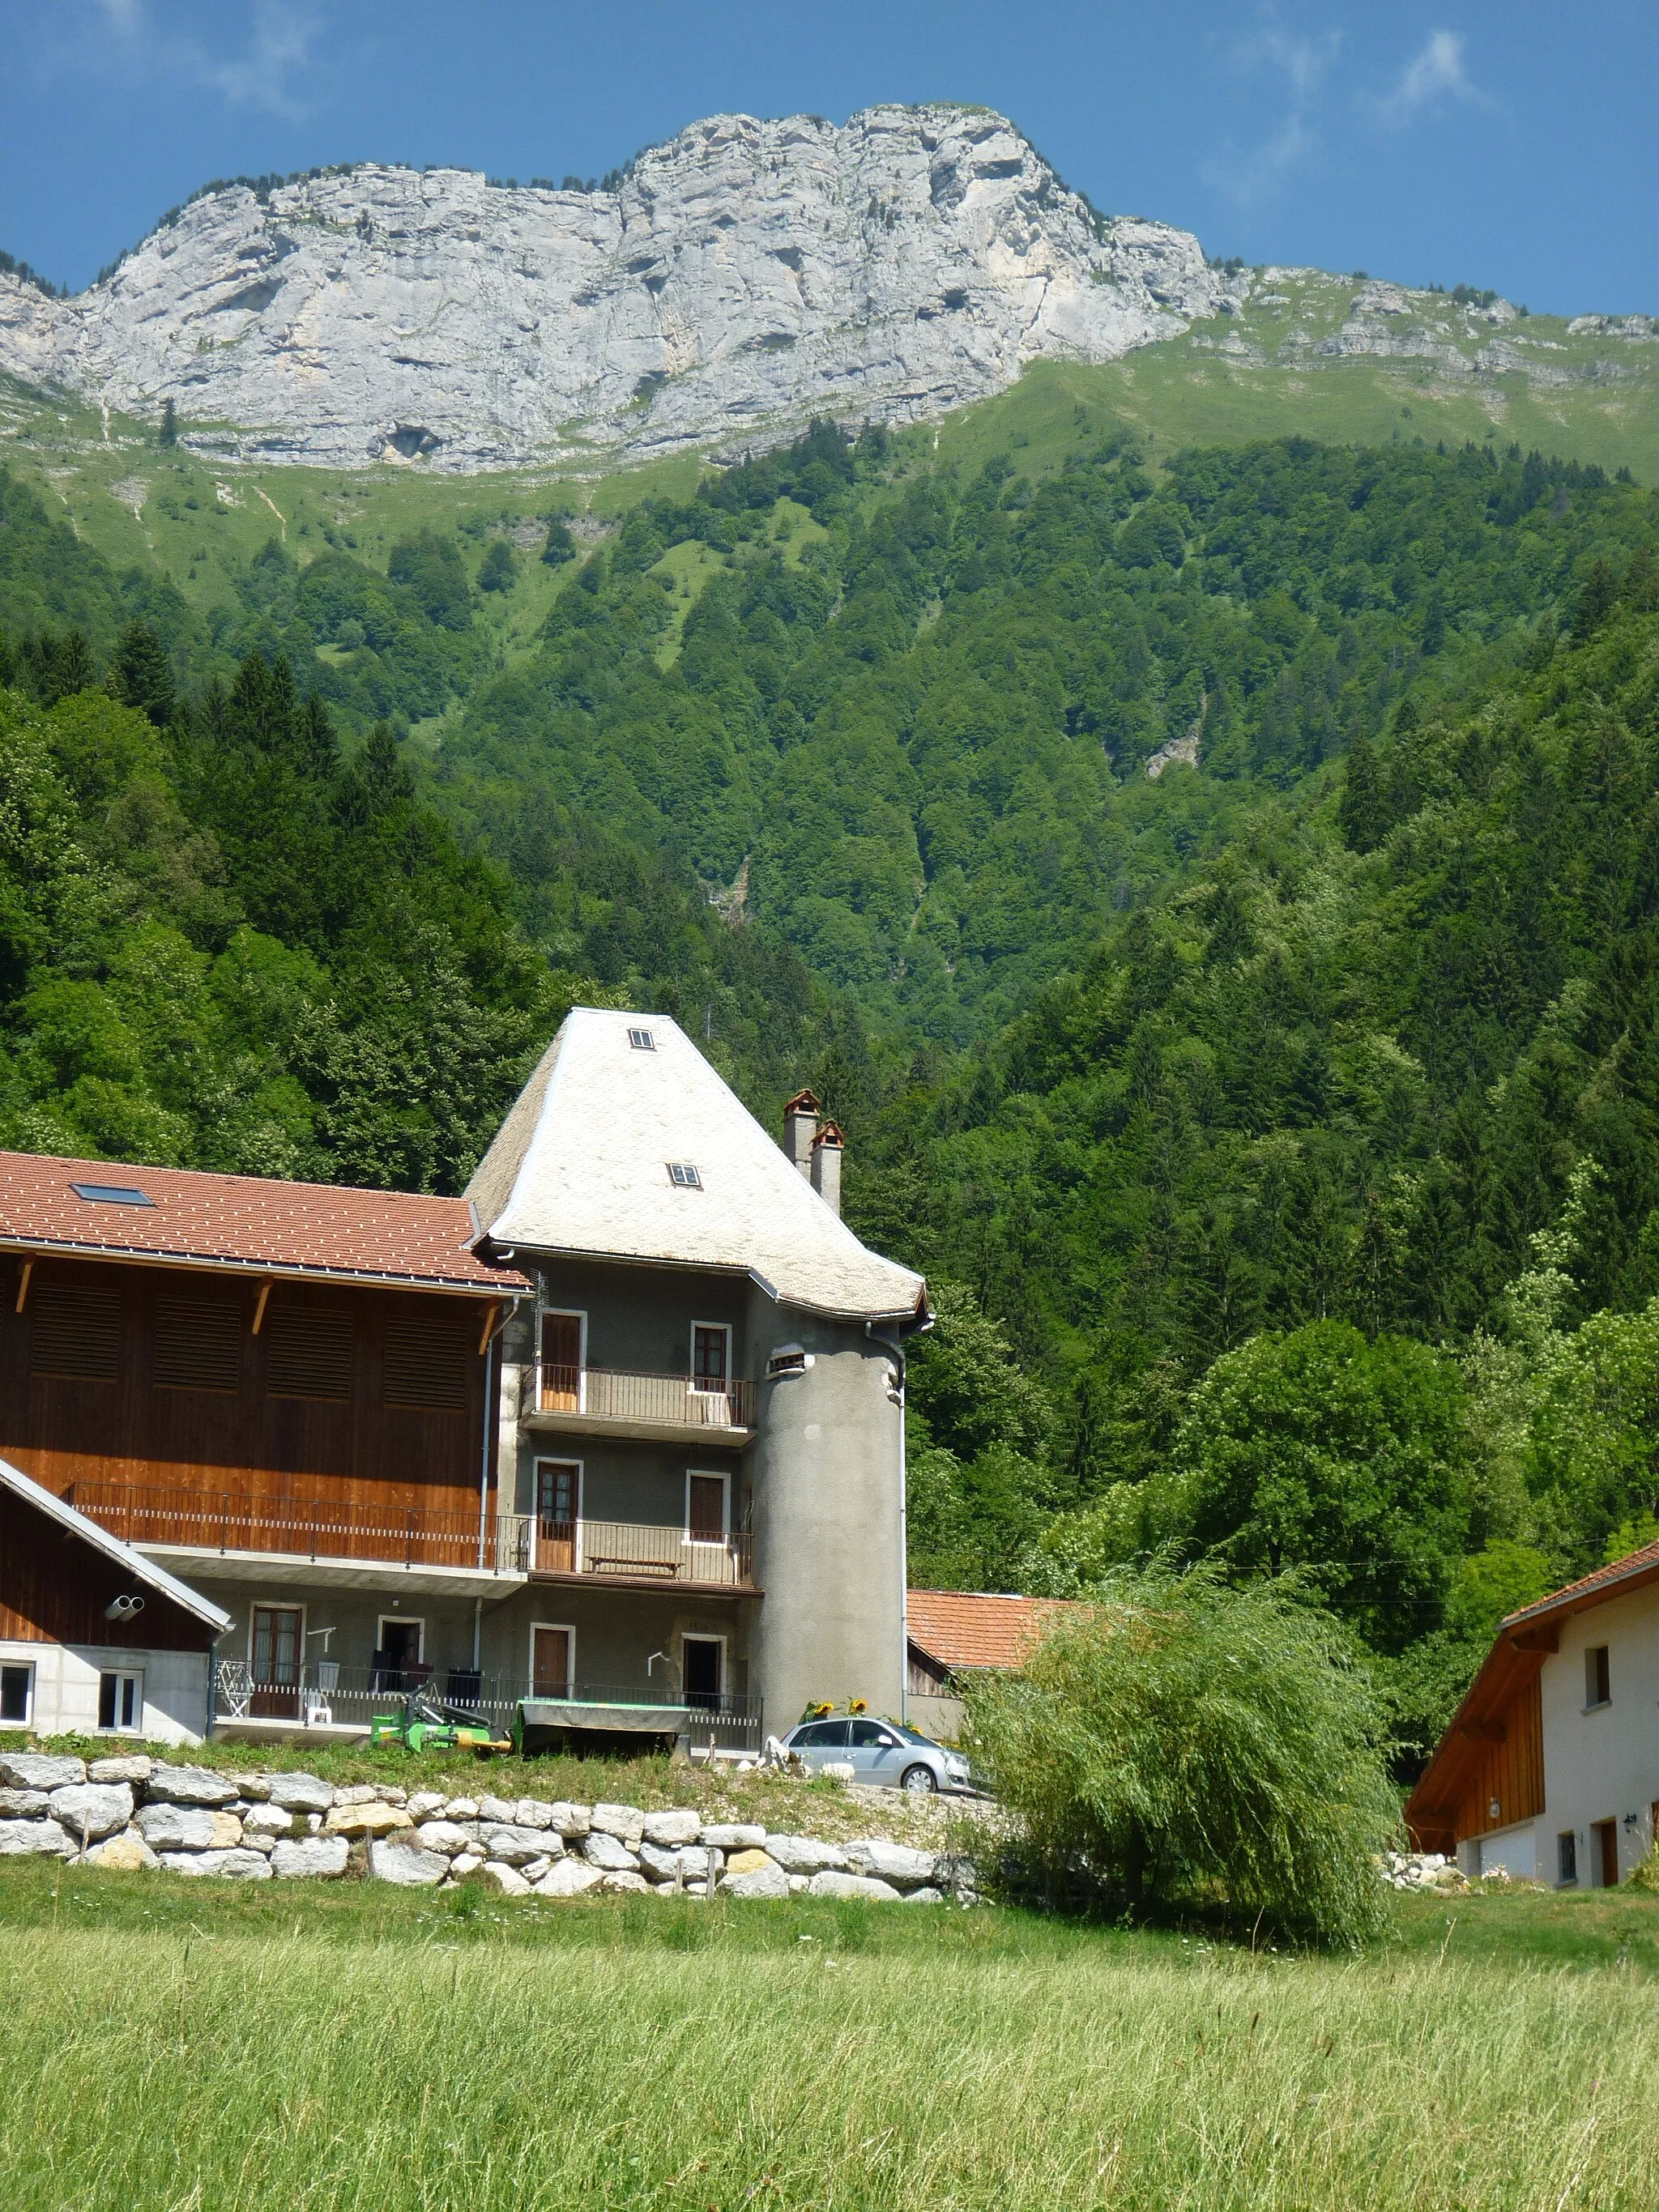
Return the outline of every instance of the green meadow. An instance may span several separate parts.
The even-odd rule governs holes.
[[[1070,1926],[1018,1913],[806,1902],[770,1907],[623,1899],[555,1905],[345,1885],[246,1887],[14,1864],[0,1873],[0,1938],[7,1964],[0,2154],[9,2207],[125,2212],[279,2204],[297,2212],[589,2206],[727,2212],[752,2206],[1038,2212],[1074,2208],[1460,2212],[1651,2207],[1659,2182],[1651,2087],[1659,2063],[1659,1901],[1622,1894],[1399,1899],[1385,1943],[1362,1957],[1305,1957],[1180,1935]]]

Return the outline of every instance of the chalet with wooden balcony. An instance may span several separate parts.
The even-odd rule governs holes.
[[[1498,1873],[1559,1887],[1615,1887],[1654,1848],[1659,1820],[1659,1543],[1643,1547],[1510,1615],[1405,1806],[1405,1822],[1419,1849],[1453,1852],[1469,1877]]]

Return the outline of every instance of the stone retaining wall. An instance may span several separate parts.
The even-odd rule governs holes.
[[[707,1822],[694,1809],[647,1812],[625,1805],[446,1795],[369,1784],[336,1786],[305,1772],[221,1772],[133,1755],[84,1762],[76,1756],[0,1753],[0,1856],[45,1856],[92,1867],[243,1880],[326,1879],[357,1875],[406,1886],[450,1887],[471,1879],[502,1895],[570,1898],[591,1892],[773,1899],[801,1893],[921,1903],[977,1902],[971,1862],[874,1837],[842,1844],[742,1824]]]

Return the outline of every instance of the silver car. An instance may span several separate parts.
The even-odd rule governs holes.
[[[850,1764],[859,1784],[899,1788],[918,1794],[967,1790],[972,1786],[968,1760],[916,1731],[890,1721],[854,1717],[807,1721],[798,1725],[783,1740],[786,1749],[798,1752],[814,1772],[831,1764]]]

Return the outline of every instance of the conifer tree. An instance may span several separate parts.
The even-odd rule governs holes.
[[[1375,750],[1363,732],[1355,738],[1347,754],[1346,776],[1339,808],[1339,820],[1345,841],[1352,851],[1363,854],[1374,850],[1386,832],[1388,824],[1383,788]]]
[[[108,690],[119,702],[143,712],[156,727],[166,727],[173,716],[176,703],[175,685],[167,654],[155,628],[137,619],[124,629],[106,679]]]
[[[178,441],[176,404],[169,397],[164,403],[158,434],[158,444],[164,448],[176,447]]]

